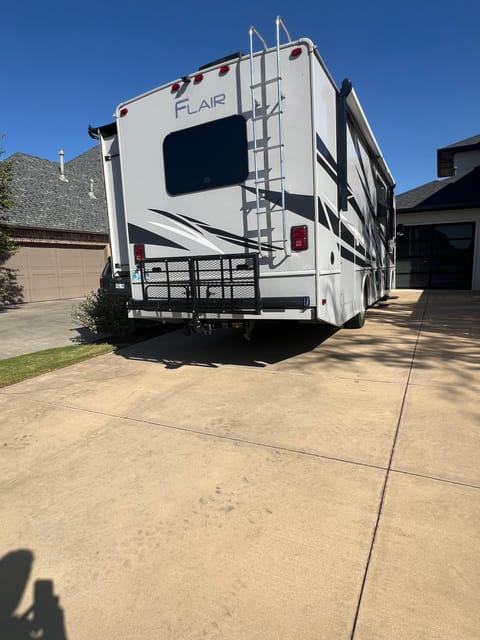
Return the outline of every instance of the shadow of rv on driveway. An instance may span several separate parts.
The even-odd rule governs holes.
[[[264,322],[257,325],[254,330],[251,341],[247,341],[243,338],[241,329],[218,329],[210,336],[195,334],[187,337],[181,330],[119,350],[116,355],[129,359],[159,362],[167,368],[173,369],[188,365],[215,367],[223,365],[232,365],[262,367],[280,362],[316,348],[331,337],[338,329],[325,325],[305,325],[292,322]]]
[[[431,372],[440,382],[445,380],[446,370],[454,390],[454,385],[466,383],[478,374],[478,342],[480,331],[477,320],[480,314],[480,296],[474,291],[402,291],[383,302],[378,303],[368,310],[366,325],[360,330],[341,330],[325,325],[311,325],[292,322],[273,322],[257,323],[250,342],[245,341],[240,330],[224,329],[214,331],[213,336],[193,335],[188,337],[180,330],[120,349],[116,355],[129,359],[158,362],[171,369],[189,365],[212,367],[227,365],[262,367],[276,365],[283,369],[317,373],[319,363],[323,372],[338,377],[367,374],[374,379],[384,378],[385,366],[404,378],[413,366],[417,372]]]

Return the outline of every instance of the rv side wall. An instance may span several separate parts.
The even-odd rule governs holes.
[[[372,304],[388,292],[392,280],[394,212],[388,196],[392,193],[393,181],[382,159],[378,160],[378,148],[372,148],[370,138],[374,137],[360,107],[355,113],[349,110],[346,101],[342,102],[342,92],[337,91],[321,62],[317,60],[314,73],[314,88],[317,158],[319,260],[320,266],[318,282],[318,315],[322,320],[340,326],[363,311],[366,295],[368,304]],[[348,84],[341,89],[348,91]],[[368,139],[364,132],[371,134]]]
[[[314,140],[317,218],[317,301],[317,319],[339,327],[344,321],[342,302],[345,283],[342,277],[342,262],[340,238],[340,228],[337,195],[337,181],[338,177],[337,164],[337,90],[325,68],[314,54],[312,58],[312,74],[313,82],[312,93],[314,120],[313,140]]]
[[[128,240],[127,236],[124,205],[118,140],[116,135],[102,137],[100,133],[102,162],[106,192],[107,209],[110,238],[112,265],[113,276],[120,272],[129,270]]]

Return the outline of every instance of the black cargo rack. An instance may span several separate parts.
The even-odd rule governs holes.
[[[196,313],[215,312],[260,314],[261,308],[259,286],[259,271],[258,254],[228,254],[226,255],[202,256],[179,258],[147,258],[138,265],[140,270],[143,295],[143,301],[134,300],[130,301],[130,308],[138,308]]]

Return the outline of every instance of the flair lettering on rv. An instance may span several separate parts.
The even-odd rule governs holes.
[[[188,98],[186,99],[178,100],[175,104],[175,113],[177,119],[180,112],[185,111],[187,115],[192,115],[206,109],[213,109],[220,105],[224,105],[226,97],[223,93],[211,97],[202,99],[201,103],[194,106],[193,107]]]

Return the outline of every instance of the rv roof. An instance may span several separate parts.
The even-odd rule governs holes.
[[[198,68],[199,71],[202,71],[210,67],[218,65],[232,60],[241,58],[244,54],[241,52],[236,52],[213,61],[203,65]]]

